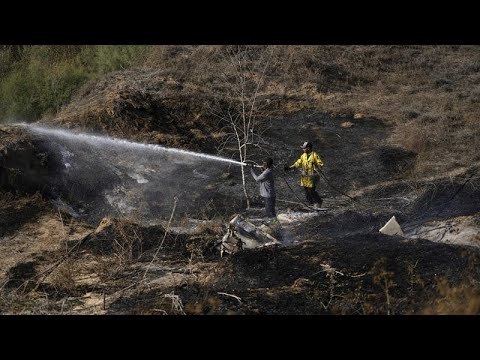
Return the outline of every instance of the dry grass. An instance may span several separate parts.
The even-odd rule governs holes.
[[[214,256],[218,256],[218,252],[216,249],[216,243],[223,235],[225,231],[223,221],[219,220],[211,220],[196,227],[196,235],[190,236],[186,244],[186,250],[189,255],[189,261],[194,262],[203,261]]]
[[[386,312],[387,316],[391,314],[391,301],[390,288],[397,286],[394,281],[394,273],[387,270],[387,262],[386,258],[381,258],[377,261],[376,261],[371,270],[371,273],[373,277],[373,283],[381,287],[385,295]]]
[[[433,304],[425,308],[421,313],[425,315],[476,315],[480,314],[480,289],[476,287],[473,287],[471,283],[467,282],[457,286],[450,285],[447,280],[443,279],[437,284],[438,298],[434,300]]]
[[[444,171],[432,165],[439,161],[465,164],[479,158],[480,142],[480,107],[480,47],[476,46],[273,46],[274,65],[267,75],[266,96],[279,99],[280,111],[293,111],[311,108],[337,115],[350,116],[361,113],[366,117],[381,118],[396,126],[390,142],[419,153],[417,172],[422,173]],[[190,80],[199,84],[208,79],[211,93],[219,92],[221,83],[217,75],[228,70],[219,67],[223,57],[233,47],[225,46],[169,46],[157,48],[154,56],[158,61],[149,65],[164,63],[177,79],[188,74]],[[251,62],[255,62],[269,47],[263,46],[245,47],[252,56]]]
[[[223,136],[218,121],[212,114],[212,109],[218,107],[220,112],[232,90],[227,87],[235,78],[232,68],[225,60],[240,47],[246,57],[244,75],[251,80],[260,74],[251,69],[267,54],[271,54],[271,66],[265,75],[265,83],[258,95],[264,118],[271,118],[281,114],[310,109],[359,121],[363,118],[380,118],[393,125],[390,143],[418,153],[416,173],[422,174],[445,171],[438,163],[453,167],[480,160],[480,46],[240,46],[218,45],[188,46],[153,46],[143,64],[143,70],[129,70],[112,74],[84,88],[76,100],[59,114],[57,122],[76,122],[78,126],[109,131],[119,136],[141,134],[144,140],[180,147],[217,146]],[[152,117],[158,117],[157,110],[166,116],[162,122],[154,124]],[[113,128],[125,122],[123,129]],[[174,123],[177,130],[169,128]]]

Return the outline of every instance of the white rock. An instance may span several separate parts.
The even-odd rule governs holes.
[[[400,226],[396,220],[395,216],[393,216],[379,231],[384,234],[389,235],[399,235],[404,236],[404,234]]]

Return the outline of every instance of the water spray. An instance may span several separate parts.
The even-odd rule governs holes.
[[[252,166],[260,168],[263,167],[250,160],[243,162],[224,158],[217,156],[179,149],[165,147],[160,145],[150,144],[144,144],[106,136],[92,135],[84,133],[78,133],[70,130],[58,129],[36,125],[22,123],[17,125],[27,127],[34,132],[45,135],[53,135],[74,140],[79,140],[94,145],[114,145],[128,147],[140,150],[149,150],[161,152],[173,153],[179,155],[187,155],[205,159],[230,163],[243,166],[254,165]]]

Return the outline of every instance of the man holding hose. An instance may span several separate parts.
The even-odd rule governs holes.
[[[276,216],[275,208],[276,196],[274,185],[273,172],[272,173],[273,162],[273,158],[266,158],[262,163],[262,167],[263,171],[260,175],[256,175],[253,169],[254,165],[251,165],[251,173],[256,182],[260,183],[260,195],[264,198],[266,214],[268,218],[275,218]]]

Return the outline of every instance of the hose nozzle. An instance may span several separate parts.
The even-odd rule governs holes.
[[[243,166],[249,166],[253,165],[253,167],[258,168],[262,168],[262,166],[260,165],[258,165],[252,162],[248,163],[243,162],[243,163],[240,164]]]

